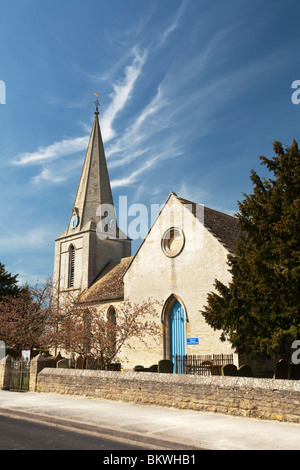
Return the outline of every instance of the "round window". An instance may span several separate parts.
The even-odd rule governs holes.
[[[174,257],[178,255],[182,250],[184,246],[185,239],[182,230],[173,227],[173,228],[168,229],[164,234],[162,238],[162,249],[166,256],[170,257]]]

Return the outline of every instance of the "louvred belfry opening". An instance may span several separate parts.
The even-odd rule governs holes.
[[[71,244],[69,251],[69,278],[68,287],[74,287],[74,283],[75,265],[75,247],[72,245]]]

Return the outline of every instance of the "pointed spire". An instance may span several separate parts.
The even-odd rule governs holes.
[[[77,229],[81,230],[86,223],[92,220],[96,221],[96,211],[99,205],[106,204],[113,205],[113,200],[104,149],[98,117],[99,113],[98,109],[99,103],[98,99],[99,95],[96,93],[97,99],[95,103],[96,107],[95,116],[83,167],[72,212],[71,219],[77,215]],[[76,223],[74,223],[73,227],[72,231],[76,227]]]

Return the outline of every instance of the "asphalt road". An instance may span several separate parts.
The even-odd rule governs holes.
[[[100,451],[107,450],[145,450],[145,446],[140,446],[84,432],[75,431],[58,426],[48,425],[41,423],[29,421],[25,419],[18,419],[0,415],[0,450],[96,450]]]

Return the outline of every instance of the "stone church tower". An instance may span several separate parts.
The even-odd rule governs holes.
[[[123,235],[119,238],[119,232],[116,222],[113,200],[101,133],[99,122],[98,101],[97,99],[94,120],[86,154],[78,187],[67,228],[55,241],[54,282],[58,289],[59,293],[70,292],[77,294],[83,290],[88,289],[109,263],[117,261],[131,255],[131,241]],[[115,227],[114,236],[106,236],[108,220]]]

